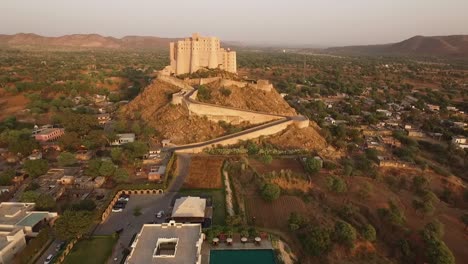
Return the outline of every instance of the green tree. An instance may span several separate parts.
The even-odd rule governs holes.
[[[125,156],[131,161],[142,157],[146,154],[148,153],[149,149],[148,145],[146,143],[138,141],[136,141],[124,145],[125,152]]]
[[[76,161],[75,155],[69,152],[62,152],[58,157],[58,162],[60,166],[65,167],[70,166],[76,164],[77,160]]]
[[[336,241],[345,245],[351,248],[354,247],[354,243],[357,237],[355,228],[351,225],[350,224],[343,221],[337,221],[335,224],[334,234]]]
[[[114,164],[111,162],[107,161],[103,161],[100,166],[99,171],[100,176],[109,177],[113,175],[116,169]]]
[[[308,157],[305,162],[305,168],[306,172],[310,173],[311,174],[315,174],[319,172],[321,168],[321,161],[312,157]]]
[[[261,157],[262,162],[266,164],[270,164],[273,160],[273,157],[271,155],[267,154],[263,154]]]
[[[468,225],[468,213],[464,213],[460,218],[461,222],[464,224],[464,228],[467,229]]]
[[[295,212],[294,212],[290,214],[288,221],[289,227],[291,231],[294,231],[301,228],[305,226],[307,222],[306,218],[305,218],[301,215]]]
[[[21,202],[30,203],[35,203],[39,197],[41,195],[38,192],[34,191],[26,191],[21,194],[20,199]]]
[[[362,235],[367,241],[372,242],[376,240],[376,231],[374,227],[370,224],[366,224],[363,229],[362,231]]]
[[[83,144],[86,148],[91,149],[98,149],[105,146],[108,142],[107,136],[105,132],[102,130],[91,130],[84,138]]]
[[[86,174],[92,177],[96,177],[100,175],[99,172],[100,167],[102,162],[100,160],[96,159],[92,159],[88,162],[86,170]]]
[[[114,147],[116,148],[112,148],[111,151],[110,155],[112,159],[112,161],[116,163],[120,163],[122,162],[123,154],[123,149],[119,147]]]
[[[49,166],[49,165],[47,161],[45,160],[39,159],[41,160],[29,160],[25,161],[24,166],[25,171],[29,174],[28,175],[34,178],[43,175],[48,172]]]
[[[88,211],[76,211],[66,210],[61,217],[59,217],[55,223],[54,228],[56,234],[59,239],[66,240],[70,240],[75,238],[83,234],[88,231],[90,227],[93,222],[93,214]]]
[[[76,211],[93,211],[96,207],[96,203],[91,199],[85,199],[83,200],[82,200],[77,203],[72,204],[71,206],[71,210]]]
[[[316,256],[320,256],[326,253],[330,250],[332,244],[330,236],[330,232],[328,230],[317,227],[312,227],[307,233],[300,236],[300,240],[306,252],[311,255]]]
[[[261,194],[263,199],[266,201],[271,202],[279,198],[281,191],[280,187],[278,185],[271,183],[268,183],[264,184],[261,190]]]
[[[56,206],[56,202],[54,198],[49,194],[40,194],[35,201],[37,210],[53,210]]]
[[[15,171],[12,169],[8,169],[0,173],[0,185],[4,186],[8,186],[12,184],[12,180],[15,175]]]
[[[246,147],[249,155],[254,155],[258,154],[259,150],[259,149],[258,145],[251,141],[248,141]]]
[[[347,186],[343,179],[342,179],[338,177],[331,176],[327,177],[327,186],[329,190],[334,192],[337,193],[342,193],[347,191]]]
[[[81,142],[78,133],[71,131],[64,134],[64,135],[60,137],[58,141],[61,147],[66,150],[69,151],[75,151],[80,148]]]
[[[129,174],[128,173],[125,169],[121,168],[117,168],[114,173],[113,179],[117,182],[121,183],[122,182],[127,182],[129,178]]]
[[[443,241],[442,241],[438,239],[434,239],[430,240],[426,240],[426,245],[425,254],[427,258],[429,264],[455,264],[455,258],[450,250]]]

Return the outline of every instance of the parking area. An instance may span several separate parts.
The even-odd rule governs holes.
[[[119,263],[122,258],[122,250],[128,246],[135,234],[139,232],[143,224],[150,223],[160,223],[164,222],[164,217],[157,219],[156,214],[160,211],[164,211],[166,215],[170,213],[169,210],[171,202],[174,196],[173,192],[167,194],[141,195],[131,195],[130,198],[122,212],[112,212],[107,220],[96,228],[94,235],[110,235],[119,230],[121,230],[120,236],[110,261],[112,263]]]

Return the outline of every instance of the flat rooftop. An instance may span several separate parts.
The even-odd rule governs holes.
[[[202,242],[201,233],[201,224],[183,224],[171,222],[164,224],[144,224],[133,245],[133,249],[125,263],[132,264],[148,263],[155,264],[195,264],[199,257]]]
[[[49,134],[58,130],[62,130],[59,128],[46,128],[42,130],[41,130],[36,134],[39,135],[45,135]]]
[[[25,217],[28,215],[28,211],[32,211],[34,209],[35,205],[34,203],[1,203],[0,206],[0,225],[11,225],[11,226],[15,225]]]

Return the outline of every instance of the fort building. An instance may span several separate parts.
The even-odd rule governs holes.
[[[220,69],[228,72],[237,73],[236,52],[228,49],[221,48],[219,38],[213,37],[201,37],[198,33],[194,33],[191,37],[175,42],[170,42],[170,64],[166,70],[172,74],[179,75],[189,73],[193,73],[203,68],[216,69]]]

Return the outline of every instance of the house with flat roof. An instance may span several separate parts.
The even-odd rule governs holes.
[[[2,202],[4,203],[0,203],[0,264],[12,263],[13,258],[23,250],[26,245],[26,237],[29,236],[33,237],[36,236],[40,229],[46,224],[57,217],[57,213],[45,211],[34,211],[35,203]]]
[[[112,141],[111,145],[117,146],[125,144],[134,142],[135,140],[135,134],[133,133],[126,133],[122,134],[117,134],[117,138],[113,143]]]
[[[148,264],[201,264],[201,250],[203,239],[202,229],[200,224],[187,224],[177,223],[173,220],[168,223],[158,224],[145,224],[137,235],[131,247],[131,251],[125,262],[127,264],[139,264],[143,263]]]
[[[0,229],[0,264],[5,264],[12,263],[16,255],[18,255],[26,246],[26,242],[25,235],[23,229],[19,228],[15,228],[11,229]]]
[[[42,130],[36,134],[34,136],[37,141],[44,142],[52,141],[56,140],[61,137],[64,133],[64,129],[60,128],[47,128]]]

